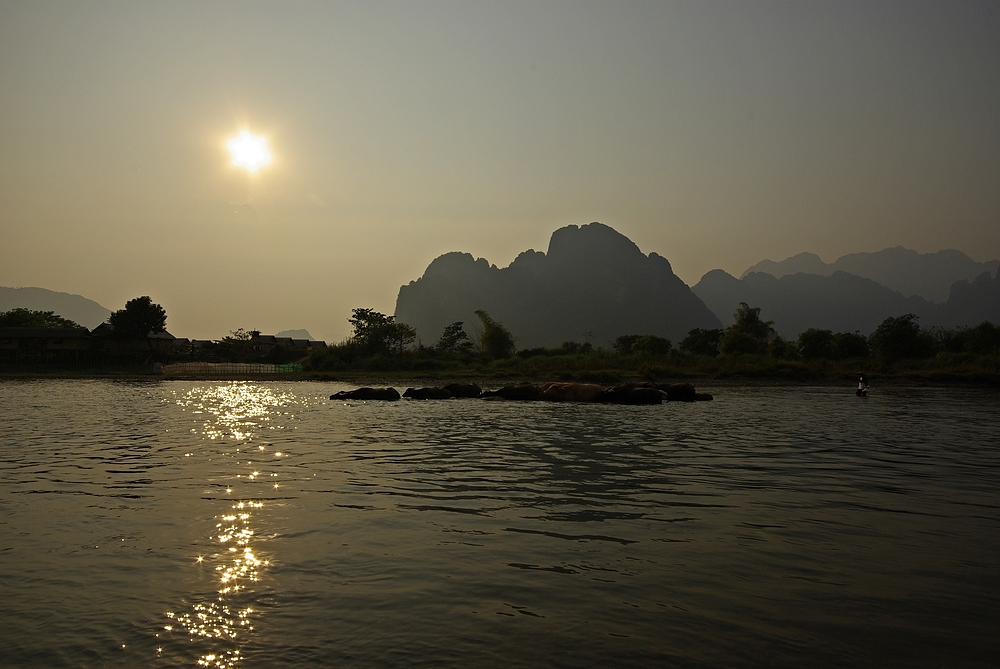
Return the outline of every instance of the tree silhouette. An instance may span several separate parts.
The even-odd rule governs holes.
[[[775,335],[772,321],[761,321],[760,316],[761,308],[751,308],[746,302],[741,302],[734,315],[736,323],[726,329],[720,341],[719,351],[727,355],[734,354],[750,354],[765,355],[768,350],[768,340]]]
[[[393,316],[388,316],[369,308],[355,308],[349,321],[354,327],[354,341],[372,354],[385,353],[400,353],[416,339],[416,330],[405,323],[396,323]]]
[[[473,343],[469,338],[463,327],[463,322],[457,321],[447,326],[444,330],[435,348],[440,352],[449,353],[468,353],[473,347]]]
[[[681,350],[692,354],[712,356],[713,357],[719,355],[719,349],[720,341],[723,335],[723,329],[705,329],[697,328],[689,331],[687,337],[678,345]]]
[[[914,314],[910,313],[897,317],[891,317],[884,320],[869,338],[869,344],[873,352],[879,357],[888,360],[895,360],[907,358],[922,358],[931,356],[934,352],[934,342],[930,334],[922,330],[919,325],[919,317]]]
[[[162,306],[153,302],[149,296],[141,296],[128,301],[123,309],[112,313],[108,320],[113,329],[115,336],[130,339],[146,339],[150,333],[161,333],[165,331],[166,313]]]
[[[480,320],[483,328],[479,338],[482,352],[491,358],[509,358],[515,353],[515,339],[511,332],[500,323],[491,318],[484,310],[479,310],[474,313]]]
[[[736,322],[731,328],[735,328],[735,331],[747,334],[760,339],[769,339],[776,333],[773,327],[774,321],[761,321],[760,316],[761,307],[752,308],[745,302],[741,302],[737,310],[734,314]]]
[[[52,311],[35,311],[24,308],[16,308],[0,314],[0,327],[35,327],[58,328],[80,328],[81,326],[75,322],[57,315]]]

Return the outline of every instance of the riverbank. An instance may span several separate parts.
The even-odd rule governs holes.
[[[921,369],[917,368],[885,369],[873,365],[854,369],[808,370],[807,374],[799,370],[781,370],[777,373],[770,373],[766,370],[722,370],[698,373],[687,370],[656,370],[663,372],[638,374],[631,370],[599,370],[595,372],[555,369],[547,373],[528,373],[515,369],[504,370],[472,368],[427,371],[409,370],[348,370],[333,372],[308,371],[281,373],[164,375],[153,372],[151,368],[64,370],[28,370],[0,371],[0,381],[51,379],[99,379],[121,381],[160,381],[164,380],[201,381],[314,381],[333,382],[359,386],[417,386],[440,385],[452,382],[473,382],[484,387],[507,385],[513,382],[525,382],[537,384],[548,381],[573,381],[595,383],[608,386],[627,381],[647,380],[661,383],[687,382],[697,386],[732,387],[779,386],[852,386],[856,381],[857,372],[863,368],[871,383],[877,386],[1000,386],[1000,373],[979,369]]]

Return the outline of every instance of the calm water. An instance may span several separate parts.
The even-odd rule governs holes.
[[[891,666],[996,666],[1000,660],[1000,459],[997,447],[1000,394],[984,390],[886,389],[860,400],[848,389],[721,388],[714,402],[641,407],[476,401],[335,403],[327,399],[337,384],[284,383],[43,381],[0,383],[0,666],[324,667]]]

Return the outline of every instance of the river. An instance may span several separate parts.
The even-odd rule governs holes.
[[[1000,457],[997,445],[1000,392],[981,389],[875,387],[869,398],[855,398],[850,387],[711,388],[715,402],[628,406],[466,400],[378,402],[331,402],[334,383],[43,380],[0,382],[0,667],[691,667],[996,666],[1000,657]]]

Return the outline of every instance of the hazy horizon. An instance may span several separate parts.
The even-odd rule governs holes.
[[[926,253],[955,247],[980,263],[1000,257],[1000,8],[992,3],[519,3],[496,6],[441,2],[369,4],[23,4],[0,1],[0,230],[0,285],[39,287],[82,295],[114,310],[136,295],[149,295],[168,310],[168,329],[183,337],[216,338],[240,327],[272,332],[300,327],[329,342],[348,335],[350,308],[364,306],[392,314],[399,286],[419,277],[431,259],[450,251],[465,251],[503,267],[528,248],[544,251],[554,229],[600,221],[632,239],[643,252],[664,255],[689,286],[717,267],[737,276],[753,264],[811,251],[830,263],[845,254],[901,246]],[[243,129],[265,136],[275,160],[253,176],[231,164],[225,142]]]

